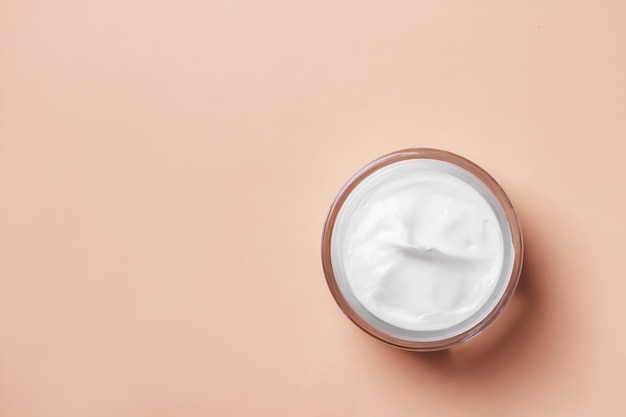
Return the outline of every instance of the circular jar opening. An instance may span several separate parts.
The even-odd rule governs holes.
[[[523,242],[519,221],[508,197],[495,180],[481,168],[467,159],[443,150],[420,148],[397,151],[381,157],[364,167],[342,188],[331,207],[324,227],[322,243],[322,261],[327,283],[338,305],[351,320],[367,333],[393,346],[413,350],[440,350],[469,339],[487,327],[503,309],[517,285],[522,266]]]

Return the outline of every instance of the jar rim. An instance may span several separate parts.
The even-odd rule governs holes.
[[[321,250],[322,264],[326,281],[332,295],[339,307],[349,319],[365,332],[385,343],[403,349],[418,351],[428,351],[445,349],[474,337],[490,325],[506,306],[514,292],[520,277],[523,259],[523,237],[518,217],[508,196],[495,179],[477,164],[459,155],[443,150],[431,148],[410,148],[391,152],[374,160],[362,168],[348,180],[338,193],[330,207],[323,229]],[[350,195],[361,182],[379,169],[395,163],[414,159],[427,159],[443,161],[458,166],[476,177],[493,195],[502,208],[505,217],[510,229],[513,252],[513,263],[507,285],[499,300],[484,318],[469,328],[450,337],[427,341],[409,340],[392,335],[378,328],[361,316],[350,304],[341,291],[332,263],[332,239],[336,221],[342,207]]]

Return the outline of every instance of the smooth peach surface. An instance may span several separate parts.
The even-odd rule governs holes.
[[[626,416],[624,380],[626,373],[626,154],[626,4],[622,1],[226,1],[77,1],[0,1],[0,417],[183,416]],[[391,150],[416,146],[442,148],[463,155],[489,171],[506,189],[521,217],[527,251],[520,286],[510,305],[489,330],[470,342],[444,353],[416,354],[390,348],[361,332],[338,310],[325,283],[320,264],[320,236],[327,209],[343,182],[365,163]]]

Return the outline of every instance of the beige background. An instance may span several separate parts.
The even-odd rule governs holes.
[[[181,416],[413,416],[418,415],[625,416],[626,330],[624,252],[626,236],[626,108],[625,3],[621,1],[230,1],[13,1],[0,2],[0,417]],[[517,295],[498,322],[480,338],[447,353],[413,354],[386,347],[361,332],[340,313],[323,281],[319,252],[321,228],[329,204],[343,182],[360,166],[385,152],[413,146],[439,147],[464,155],[490,171],[508,191],[523,221],[527,247],[526,266]]]

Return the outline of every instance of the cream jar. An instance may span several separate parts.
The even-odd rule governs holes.
[[[519,221],[508,197],[495,180],[481,168],[463,157],[441,150],[420,148],[397,151],[377,159],[360,170],[341,190],[332,205],[324,227],[322,243],[322,261],[327,283],[338,305],[349,318],[363,330],[382,341],[397,347],[421,351],[444,349],[473,337],[489,325],[503,309],[514,291],[521,271],[523,252],[523,242]]]

